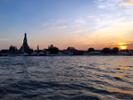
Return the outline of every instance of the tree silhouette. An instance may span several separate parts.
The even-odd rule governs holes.
[[[119,52],[119,48],[118,47],[114,47],[112,50],[113,55],[114,54],[117,54]]]
[[[94,52],[96,50],[94,48],[90,48],[89,47],[88,52]]]
[[[51,54],[58,54],[59,50],[58,48],[53,46],[54,45],[50,45],[48,48],[48,52]]]
[[[103,48],[102,51],[103,54],[111,54],[111,49],[109,48]]]
[[[9,48],[9,53],[14,54],[16,54],[18,51],[16,47],[11,45]]]

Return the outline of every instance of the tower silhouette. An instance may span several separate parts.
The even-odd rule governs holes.
[[[24,33],[24,37],[22,47],[21,45],[20,51],[23,53],[30,53],[31,51],[31,50],[28,44],[27,39],[27,33]]]

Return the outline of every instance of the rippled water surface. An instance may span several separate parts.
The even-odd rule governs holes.
[[[67,56],[65,57],[62,56],[58,57],[0,57],[0,100],[133,100],[133,57],[111,56],[72,56],[74,57]]]

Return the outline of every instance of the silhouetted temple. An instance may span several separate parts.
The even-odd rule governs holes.
[[[33,50],[31,49],[30,48],[27,41],[27,34],[25,32],[24,36],[23,43],[20,49],[20,52],[23,53],[29,53]]]

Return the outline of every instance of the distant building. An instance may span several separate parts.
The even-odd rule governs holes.
[[[27,34],[25,32],[24,36],[23,43],[20,49],[20,52],[23,53],[30,53],[34,50],[30,49],[30,48],[27,41]]]
[[[1,50],[0,51],[0,56],[7,56],[9,52],[9,50],[7,49],[3,49]]]

